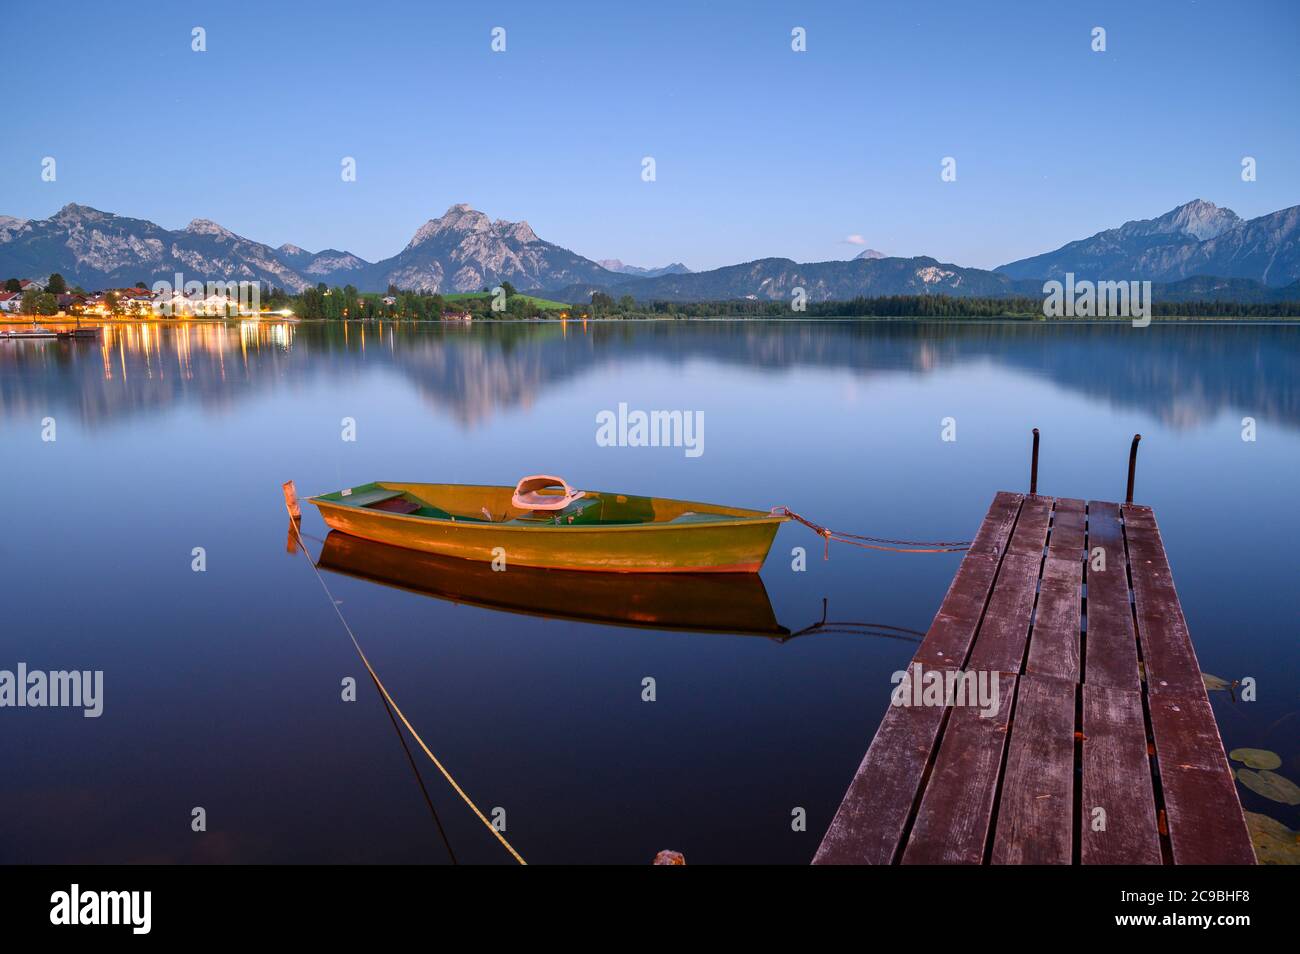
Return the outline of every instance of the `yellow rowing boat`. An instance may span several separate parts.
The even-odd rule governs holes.
[[[433,554],[491,563],[507,570],[512,565],[555,569],[629,573],[757,572],[767,556],[778,527],[789,517],[769,512],[679,500],[595,491],[577,491],[558,478],[538,474],[511,486],[375,482],[310,498],[329,528],[369,540]]]

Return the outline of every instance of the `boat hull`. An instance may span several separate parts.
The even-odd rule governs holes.
[[[783,517],[731,508],[712,508],[733,515],[715,522],[657,522],[621,525],[571,526],[518,526],[507,523],[432,520],[425,517],[377,511],[316,497],[311,499],[330,528],[359,538],[433,554],[488,563],[503,555],[507,565],[594,572],[639,573],[756,573],[766,558]],[[688,502],[638,498],[652,501],[668,512],[710,506]],[[412,489],[436,485],[384,484],[375,486]]]

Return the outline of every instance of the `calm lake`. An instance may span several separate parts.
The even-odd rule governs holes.
[[[1042,429],[1041,493],[1122,501],[1131,435],[1142,432],[1135,499],[1155,507],[1203,671],[1228,679],[1255,678],[1258,702],[1210,693],[1226,746],[1276,750],[1283,775],[1300,782],[1300,665],[1296,541],[1300,539],[1300,326],[1261,325],[689,321],[443,325],[146,324],[112,326],[99,341],[0,342],[0,449],[5,487],[0,668],[104,670],[103,716],[89,720],[77,709],[0,709],[0,862],[451,862],[509,863],[509,857],[413,746],[445,843],[393,723],[303,554],[289,552],[281,482],[293,478],[302,497],[376,480],[511,484],[527,473],[559,474],[578,487],[765,508],[783,504],[837,530],[916,539],[970,539],[996,490],[1027,490],[1031,427]],[[961,554],[899,555],[835,546],[827,563],[818,537],[793,523],[781,529],[758,586],[731,591],[741,635],[691,631],[693,614],[719,605],[709,594],[625,585],[537,616],[444,599],[391,576],[382,554],[346,552],[325,579],[387,688],[430,746],[485,812],[502,809],[508,838],[531,863],[648,863],[659,849],[682,850],[690,862],[809,862],[888,704],[892,673],[906,665],[946,591]],[[703,413],[703,449],[598,446],[596,415],[619,407]],[[1243,806],[1300,828],[1300,811],[1241,788]],[[305,502],[302,528],[314,560],[327,531]],[[570,618],[639,618],[640,628]],[[823,619],[832,631],[781,638]],[[207,832],[191,831],[193,808],[206,810]],[[341,699],[344,678],[357,679],[356,702]],[[807,548],[806,570],[795,570],[794,547]],[[806,811],[807,831],[791,826],[795,809]]]

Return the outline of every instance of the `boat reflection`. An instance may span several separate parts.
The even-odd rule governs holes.
[[[841,634],[920,642],[924,632],[880,623],[828,619],[827,601],[823,598],[821,620],[794,631],[778,623],[766,589],[759,574],[612,574],[516,567],[494,572],[490,564],[434,555],[365,540],[333,530],[323,542],[318,568],[449,601],[507,612],[580,622],[682,632],[762,636],[782,643],[800,636]],[[290,528],[288,550],[295,553],[295,530]]]
[[[321,568],[450,601],[501,611],[582,622],[675,631],[766,636],[784,640],[792,632],[778,623],[766,590],[758,574],[613,574],[512,567],[505,571],[493,571],[491,564],[438,556],[364,540],[334,530],[327,535],[317,565]]]

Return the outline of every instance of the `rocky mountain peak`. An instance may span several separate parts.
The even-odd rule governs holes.
[[[1230,209],[1219,207],[1211,202],[1199,198],[1188,202],[1154,219],[1127,223],[1125,228],[1145,234],[1169,234],[1185,236],[1201,241],[1213,238],[1242,224],[1240,217]]]
[[[407,249],[413,248],[431,239],[446,233],[468,234],[475,232],[491,232],[491,222],[485,214],[474,209],[466,203],[459,203],[450,207],[443,216],[429,220],[419,228],[408,244]]]
[[[495,231],[507,238],[513,239],[522,243],[527,243],[538,241],[538,237],[526,220],[515,223],[508,222],[504,220],[497,220],[493,225]]]
[[[195,218],[186,226],[185,231],[192,234],[224,237],[225,238],[237,238],[233,233],[211,220],[204,218]]]
[[[110,215],[91,207],[74,203],[68,203],[55,214],[50,220],[62,224],[70,224],[82,221],[97,221],[107,219]]]
[[[309,254],[302,248],[290,243],[285,243],[278,248],[278,251],[290,255],[302,255]]]
[[[863,259],[870,260],[887,258],[887,256],[883,253],[874,249],[868,248],[855,256],[855,260]]]

